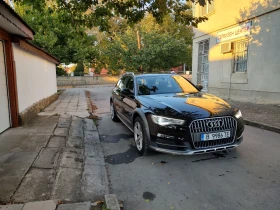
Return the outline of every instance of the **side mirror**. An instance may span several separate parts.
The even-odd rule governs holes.
[[[122,94],[128,95],[133,93],[128,89],[127,88],[122,90]]]
[[[203,86],[201,84],[197,84],[199,85],[196,85],[197,88],[200,92],[203,88]]]

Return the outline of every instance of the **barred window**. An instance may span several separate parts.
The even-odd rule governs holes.
[[[212,2],[210,4],[207,0],[206,3],[204,7],[200,6],[200,16],[203,16],[208,14],[209,13],[213,12],[214,10],[214,1],[210,1]]]
[[[198,73],[208,73],[208,68],[209,64],[208,60],[209,48],[209,40],[205,40],[199,43],[198,63]]]
[[[208,57],[209,53],[209,39],[202,41],[199,43],[198,50],[198,61],[197,80],[197,84],[202,84],[203,86],[203,90],[206,91],[208,90],[208,86],[209,68],[209,61]]]
[[[234,58],[233,61],[234,63],[233,68],[234,66],[233,72],[245,72],[247,71],[247,67],[248,51],[248,41],[244,41],[240,42],[235,42],[234,45],[234,50],[233,54]]]

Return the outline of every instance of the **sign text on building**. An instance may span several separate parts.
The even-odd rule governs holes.
[[[217,43],[219,43],[225,41],[242,37],[249,35],[250,35],[251,23],[252,22],[249,22],[242,25],[237,26],[233,28],[218,32],[217,35]]]

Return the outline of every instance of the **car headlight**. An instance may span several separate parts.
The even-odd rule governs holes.
[[[183,120],[170,118],[164,117],[153,115],[151,115],[151,117],[154,123],[162,126],[171,125],[182,125],[185,121]]]
[[[242,114],[240,110],[235,114],[236,119],[237,118],[238,119],[242,117]]]

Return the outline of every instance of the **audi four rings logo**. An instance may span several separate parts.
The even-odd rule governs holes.
[[[213,128],[222,127],[224,123],[223,120],[219,119],[221,120],[213,120],[206,123],[209,128]]]

